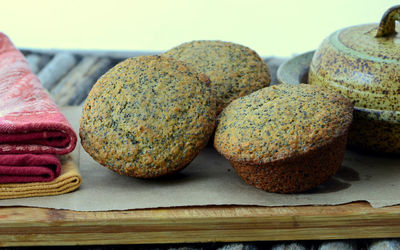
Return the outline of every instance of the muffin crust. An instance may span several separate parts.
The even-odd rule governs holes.
[[[207,76],[200,74],[180,61],[170,58],[159,56],[143,56],[123,61],[111,69],[99,79],[89,94],[84,105],[80,126],[80,134],[82,146],[99,163],[120,174],[143,178],[157,177],[178,171],[188,165],[192,160],[206,144],[214,128],[215,120],[215,99],[211,94],[210,82]]]
[[[217,113],[219,113],[232,101],[237,98],[251,93],[261,88],[269,86],[270,80],[270,75],[269,70],[264,62],[256,52],[247,47],[241,45],[228,42],[218,41],[194,41],[182,44],[164,53],[163,55],[181,60],[187,63],[201,73],[203,73],[210,77],[213,93],[215,94],[217,102]]]
[[[268,191],[277,192],[300,192],[320,184],[335,173],[343,159],[348,129],[351,123],[353,106],[350,101],[341,95],[319,87],[302,84],[298,85],[281,84],[262,89],[251,94],[234,101],[221,113],[215,135],[214,146],[220,153],[230,161],[240,175],[253,184]],[[321,176],[318,171],[328,173]],[[293,169],[289,171],[288,167]]]

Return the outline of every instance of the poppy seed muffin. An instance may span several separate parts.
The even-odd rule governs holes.
[[[212,95],[208,77],[195,71],[180,61],[170,58],[158,56],[142,56],[135,58],[130,58],[118,64],[103,75],[96,83],[90,92],[84,104],[80,125],[80,134],[82,146],[96,161],[119,174],[142,178],[149,178],[161,176],[178,171],[188,165],[206,144],[214,128],[215,122],[215,99]]]
[[[220,113],[230,102],[239,97],[247,95],[261,88],[269,86],[270,80],[270,75],[269,70],[265,63],[256,52],[244,46],[228,42],[218,41],[194,41],[182,44],[164,53],[163,55],[181,60],[185,62],[194,68],[199,72],[208,75],[211,81],[212,90],[216,97],[217,103],[217,113]]]
[[[215,133],[214,146],[222,155],[230,161],[238,175],[248,183],[256,187],[270,192],[287,193],[301,192],[313,188],[325,181],[337,171],[343,161],[348,130],[351,123],[353,106],[351,102],[341,95],[323,88],[304,84],[296,85],[281,84],[262,89],[232,102],[220,115],[218,126]]]

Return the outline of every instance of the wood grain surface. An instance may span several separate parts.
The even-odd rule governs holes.
[[[99,212],[80,212],[74,211],[24,207],[8,207],[0,208],[0,246],[70,245],[136,244],[153,243],[224,242],[265,241],[286,240],[380,238],[400,237],[400,206],[396,206],[381,208],[372,208],[367,202],[357,202],[349,204],[336,206],[267,207],[237,206],[188,207],[182,208],[153,209]]]

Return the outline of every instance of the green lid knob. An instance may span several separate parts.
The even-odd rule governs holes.
[[[398,32],[395,31],[395,20],[399,21],[400,19],[400,5],[396,5],[387,10],[382,17],[376,36],[377,37],[385,37],[394,35]]]

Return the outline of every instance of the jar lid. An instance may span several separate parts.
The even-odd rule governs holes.
[[[337,32],[330,37],[332,43],[342,50],[345,53],[351,53],[358,57],[378,62],[391,63],[400,63],[400,36],[395,34],[380,37],[376,37],[378,28],[377,24],[367,24],[365,25],[355,26],[344,29]]]
[[[309,79],[309,83],[313,84],[322,85],[339,92],[351,99],[357,107],[360,107],[383,110],[391,110],[400,111],[400,35],[397,34],[395,21],[400,20],[400,5],[391,8],[385,12],[379,25],[375,24],[368,24],[350,27],[335,32],[322,42],[315,54],[310,65]]]

